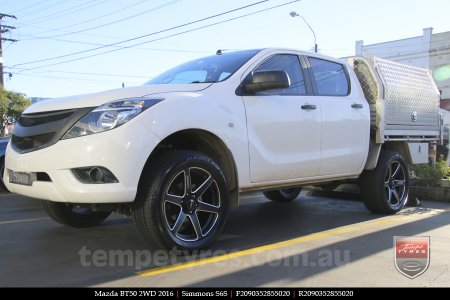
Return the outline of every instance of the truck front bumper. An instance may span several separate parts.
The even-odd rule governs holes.
[[[4,180],[6,187],[12,192],[36,198],[58,202],[81,203],[109,203],[132,202],[135,198],[140,177],[148,157],[159,142],[158,138],[147,128],[137,122],[130,122],[122,126],[106,132],[59,141],[55,144],[40,150],[21,154],[14,150],[10,142],[7,148],[6,153]],[[91,167],[102,167],[107,169],[116,177],[118,182],[112,183],[86,183],[74,174],[74,169]],[[10,171],[28,174],[34,179],[30,185],[19,184],[10,182]],[[42,181],[36,174],[47,174]]]

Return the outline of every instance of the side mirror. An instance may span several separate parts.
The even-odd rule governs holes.
[[[266,71],[254,72],[248,80],[244,87],[247,93],[252,94],[262,91],[277,89],[290,88],[290,80],[288,75],[285,71],[275,70],[272,71]]]

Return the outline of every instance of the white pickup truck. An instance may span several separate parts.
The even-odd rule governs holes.
[[[197,249],[206,247],[218,237],[226,221],[229,208],[237,206],[240,192],[262,191],[268,199],[278,202],[288,202],[297,198],[303,185],[332,185],[338,182],[353,180],[360,184],[365,205],[371,212],[389,214],[399,212],[407,201],[409,180],[407,163],[427,162],[429,144],[441,141],[441,125],[439,113],[439,93],[429,71],[376,58],[352,58],[345,61],[320,55],[285,49],[260,49],[244,51],[221,52],[180,65],[154,78],[145,85],[40,102],[28,108],[17,121],[12,139],[7,148],[4,181],[10,191],[41,199],[43,208],[53,220],[66,225],[80,227],[98,225],[113,211],[133,217],[143,239],[165,248]]]

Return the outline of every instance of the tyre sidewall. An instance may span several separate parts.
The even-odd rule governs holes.
[[[263,192],[264,196],[270,200],[279,203],[289,203],[295,200],[299,195],[302,189],[301,187],[296,187],[294,188],[288,188]]]
[[[3,178],[5,167],[5,159],[6,158],[2,157],[0,159],[0,192],[4,191],[8,191],[4,183]]]
[[[296,199],[300,193],[301,192],[301,188],[284,188],[286,189],[282,189],[278,190],[279,195],[287,201],[292,201]]]
[[[409,178],[408,169],[404,159],[399,153],[395,152],[389,152],[378,173],[376,177],[377,182],[380,193],[379,198],[380,196],[379,203],[381,205],[381,209],[387,213],[394,214],[400,211],[408,200],[409,186]],[[398,205],[394,206],[390,205],[387,201],[385,189],[385,180],[389,167],[395,162],[399,162],[403,169],[405,176],[405,189],[404,196],[402,200]]]
[[[54,202],[43,200],[41,200],[41,205],[48,215],[55,221],[61,224],[73,227],[81,228],[85,227],[89,227],[98,225],[104,221],[112,212],[106,211],[94,211],[89,209],[82,213],[78,213],[73,211],[74,205],[65,203]]]
[[[176,156],[172,161],[170,167],[160,172],[155,181],[154,179],[147,197],[150,202],[152,219],[156,222],[156,226],[158,229],[159,236],[153,239],[165,247],[170,248],[174,247],[192,250],[205,248],[217,239],[226,221],[228,213],[229,198],[228,194],[227,185],[223,173],[220,168],[212,159],[205,155],[193,152],[189,152]],[[220,210],[218,219],[216,223],[205,237],[198,241],[193,241],[187,242],[175,237],[170,231],[166,223],[163,207],[163,203],[165,195],[172,181],[179,173],[188,168],[197,167],[208,171],[215,180],[217,184],[220,194]]]

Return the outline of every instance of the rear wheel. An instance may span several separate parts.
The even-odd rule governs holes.
[[[361,176],[361,187],[362,197],[365,205],[372,213],[390,214],[394,214],[400,211],[403,207],[408,199],[409,185],[409,178],[408,169],[404,159],[398,152],[386,151],[382,151],[376,168],[371,171],[365,171]]]
[[[200,153],[188,151],[176,151],[161,155],[152,166],[150,171],[141,182],[139,194],[132,212],[137,228],[144,240],[155,243],[164,248],[170,249],[174,247],[190,250],[205,248],[218,238],[227,218],[228,213],[229,195],[224,175],[219,166],[209,157]]]
[[[67,203],[62,203],[42,200],[41,205],[51,219],[61,224],[74,227],[89,227],[98,225],[106,219],[112,212],[106,211],[94,211],[88,207],[82,207],[75,205]]]
[[[328,183],[319,185],[315,185],[315,187],[317,187],[325,191],[332,191],[334,190],[341,185],[340,183],[336,182],[330,182]]]
[[[291,202],[297,198],[301,191],[301,187],[297,187],[295,188],[286,188],[277,190],[269,191],[263,193],[265,197],[272,201],[277,202],[284,203]]]

